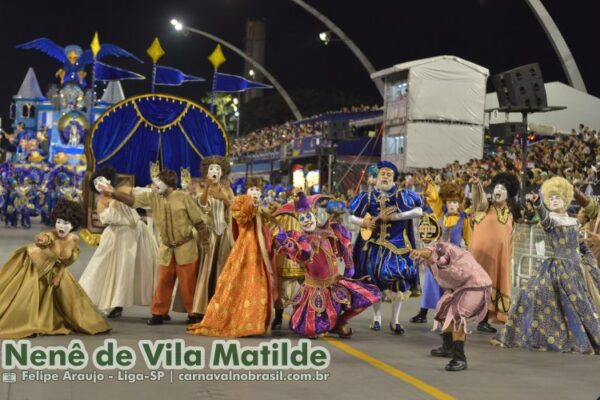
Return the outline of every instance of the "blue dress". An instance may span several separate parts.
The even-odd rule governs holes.
[[[579,239],[579,225],[559,223],[550,216],[543,206],[537,206],[542,226],[547,233],[555,254],[545,260],[540,268],[538,275],[530,280],[526,289],[521,290],[516,301],[510,310],[507,322],[496,338],[504,347],[520,347],[533,350],[598,354],[600,350],[600,325],[598,303],[593,296],[600,286],[600,271],[593,256],[584,241]]]
[[[421,303],[421,308],[426,309],[436,309],[437,304],[444,292],[435,279],[432,274],[430,268],[425,268],[425,280],[423,286],[423,295]],[[463,225],[468,222],[466,214],[461,211],[457,223],[451,227],[446,227],[444,221],[446,215],[443,215],[440,219],[439,224],[442,231],[440,239],[446,242],[448,242],[460,248],[463,238]]]
[[[372,238],[363,242],[359,239],[354,253],[355,277],[370,276],[372,282],[376,284],[381,291],[388,291],[388,297],[393,298],[397,297],[406,298],[410,296],[411,288],[416,288],[419,284],[419,276],[418,269],[409,257],[410,250],[415,248],[415,243],[412,220],[404,220],[380,223]],[[378,216],[383,208],[394,207],[401,213],[424,205],[421,199],[415,192],[398,188],[394,185],[389,191],[374,190],[361,193],[353,199],[350,205],[351,214],[363,219],[367,213],[374,217]]]

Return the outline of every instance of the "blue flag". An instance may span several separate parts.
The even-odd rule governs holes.
[[[196,81],[205,81],[205,79],[203,78],[191,75],[188,75],[179,70],[175,68],[166,66],[156,65],[155,81],[153,82],[157,85],[172,85],[176,86],[180,85],[185,82]]]
[[[116,81],[132,79],[145,79],[145,77],[141,75],[134,72],[123,69],[99,62],[96,62],[94,79],[97,81]]]
[[[271,89],[272,86],[248,80],[240,76],[233,75],[215,72],[214,77],[213,92],[240,92],[252,89]]]

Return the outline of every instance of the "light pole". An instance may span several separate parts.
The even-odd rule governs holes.
[[[246,60],[257,70],[265,76],[265,77],[281,95],[290,109],[296,120],[300,120],[303,119],[302,115],[297,107],[285,89],[280,84],[271,73],[270,73],[259,63],[237,47],[221,38],[207,32],[194,28],[190,27],[175,19],[171,19],[171,23],[176,31],[191,32],[206,37],[228,48]]]
[[[344,42],[357,58],[370,75],[376,72],[374,67],[365,55],[360,49],[339,27],[323,14],[316,9],[306,3],[302,0],[290,0],[294,3],[306,10],[318,19],[340,38],[340,40]],[[382,98],[384,94],[384,87],[382,79],[378,78],[373,80]]]

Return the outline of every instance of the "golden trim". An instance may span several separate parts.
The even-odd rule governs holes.
[[[389,250],[393,253],[397,255],[403,255],[409,253],[412,249],[408,243],[409,247],[402,248],[398,248],[391,243],[385,240],[380,240],[376,241],[372,240],[369,240],[368,242],[385,248]]]
[[[221,132],[226,144],[225,153],[226,158],[229,155],[230,143],[228,135],[222,123],[211,113],[204,107],[188,99],[181,97],[165,94],[142,94],[125,99],[108,109],[93,123],[90,134],[86,138],[85,149],[88,171],[93,172],[93,168],[96,164],[96,158],[91,146],[93,138],[97,131],[98,127],[108,115],[121,108],[139,99],[154,98],[164,98],[168,101],[175,102],[185,102],[192,107],[197,109],[208,116],[218,127]]]
[[[178,125],[181,120],[188,112],[190,108],[190,104],[188,103],[179,115],[171,122],[167,124],[163,125],[157,125],[150,122],[145,118],[139,109],[137,103],[133,102],[132,104],[135,111],[137,115],[145,125],[155,129],[160,133],[165,131],[169,129],[174,125]]]
[[[101,234],[95,233],[90,232],[87,228],[85,228],[81,230],[79,234],[83,241],[90,246],[98,246],[100,242],[101,236]]]
[[[137,130],[142,122],[142,120],[139,120],[126,137],[119,145],[116,149],[103,159],[99,161],[99,165],[107,161],[117,154],[127,143],[133,135]]]
[[[195,146],[189,137],[187,133],[178,120],[177,124],[189,145],[200,158],[203,159],[204,157],[200,152]]]

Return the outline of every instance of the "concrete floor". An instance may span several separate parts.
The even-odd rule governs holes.
[[[473,399],[597,399],[600,394],[600,384],[597,377],[600,358],[576,354],[541,353],[515,349],[502,349],[489,345],[490,336],[476,333],[469,337],[466,348],[469,370],[458,373],[444,372],[445,359],[430,358],[428,350],[441,344],[439,336],[429,331],[431,324],[411,324],[407,320],[418,311],[419,299],[411,299],[403,305],[401,317],[407,332],[404,336],[394,336],[386,329],[376,333],[369,330],[371,311],[367,311],[353,320],[354,338],[342,341],[335,338],[317,339],[313,344],[326,347],[331,353],[331,364],[325,372],[330,373],[327,382],[180,382],[176,372],[172,384],[168,375],[161,382],[143,381],[134,384],[116,380],[117,373],[104,372],[107,380],[97,383],[59,381],[51,383],[23,382],[17,370],[17,383],[0,384],[0,400],[139,399],[225,399],[264,400],[326,398],[353,399]],[[65,346],[73,339],[81,339],[89,352],[102,344],[106,338],[115,338],[121,346],[126,345],[137,349],[139,339],[158,339],[183,338],[187,345],[204,346],[208,355],[213,338],[185,335],[184,314],[171,313],[175,321],[158,327],[150,327],[145,324],[149,312],[147,307],[135,307],[125,310],[123,318],[111,322],[113,329],[110,334],[92,337],[83,335],[32,338],[32,344],[40,346]],[[30,242],[40,227],[35,226],[30,230],[0,228],[0,263],[4,262],[16,247]],[[75,276],[79,277],[95,249],[83,245],[80,259],[70,269]],[[257,345],[271,337],[241,339],[242,345]],[[138,353],[138,362],[132,372],[149,373]],[[272,337],[296,339],[289,330],[285,329]],[[383,318],[391,314],[390,304],[383,304]],[[94,371],[93,366],[85,371]]]

